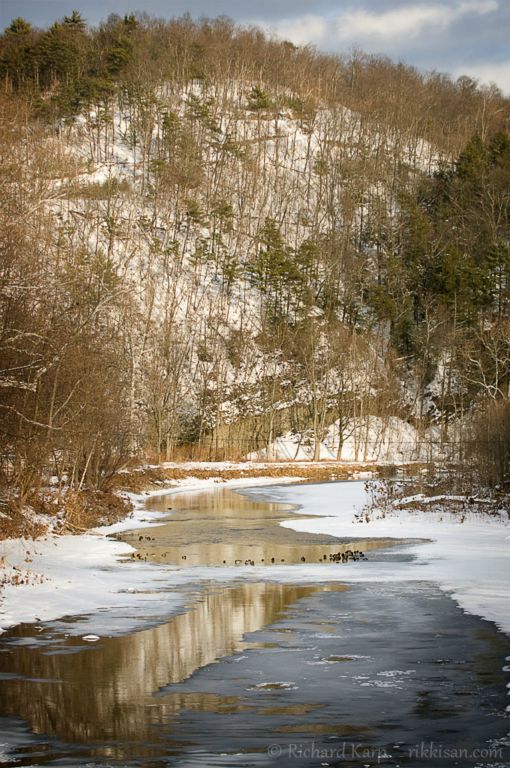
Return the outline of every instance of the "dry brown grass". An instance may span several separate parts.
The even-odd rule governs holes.
[[[213,466],[201,467],[197,466],[193,467],[179,466],[166,467],[162,466],[145,468],[122,473],[117,476],[115,483],[116,489],[137,492],[158,488],[163,484],[172,487],[172,482],[193,477],[199,479],[219,478],[225,480],[248,478],[269,477],[279,478],[286,477],[293,477],[317,482],[330,480],[347,479],[351,477],[358,471],[378,471],[377,465],[363,466],[348,466],[334,463],[312,464],[294,462],[296,463],[269,463],[263,466],[246,464],[246,468],[236,465],[230,468],[222,466],[217,468]]]
[[[80,491],[82,492],[67,495],[64,508],[65,512],[63,520],[62,531],[67,533],[82,532],[101,525],[110,525],[126,517],[131,509],[130,502],[112,491]]]
[[[41,521],[37,519],[37,515],[42,513],[46,514],[44,499],[34,492],[26,501],[26,503],[21,507],[15,498],[8,498],[2,508],[2,515],[0,518],[0,539],[19,538],[37,538],[45,534],[47,530],[47,526]]]
[[[339,462],[278,462],[253,464],[247,462],[228,465],[222,464],[216,467],[213,462],[203,466],[187,464],[167,466],[133,467],[116,475],[109,491],[83,490],[79,492],[63,494],[56,500],[55,494],[34,492],[22,510],[14,502],[5,507],[0,520],[0,540],[11,538],[37,538],[47,533],[50,526],[56,533],[78,534],[101,525],[111,525],[127,516],[131,508],[131,503],[120,495],[120,491],[142,492],[167,487],[170,491],[179,480],[191,478],[203,479],[216,478],[223,480],[269,477],[274,478],[292,477],[309,482],[320,482],[353,478],[357,472],[371,472],[379,474],[388,469],[376,464],[349,465]],[[49,516],[49,526],[37,519],[37,513]],[[416,471],[418,465],[412,465],[411,470]]]
[[[58,497],[50,493],[33,493],[21,507],[15,500],[8,502],[0,519],[0,540],[15,538],[36,539],[52,531],[59,534],[72,533],[81,533],[99,525],[108,525],[126,517],[131,508],[130,502],[112,491],[85,491],[63,494]],[[40,519],[38,515],[44,515],[46,519]]]

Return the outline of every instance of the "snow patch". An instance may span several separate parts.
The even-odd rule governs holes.
[[[413,426],[397,417],[382,418],[377,416],[367,416],[345,422],[335,421],[327,430],[323,440],[317,443],[312,434],[289,432],[278,438],[267,448],[247,455],[249,460],[275,459],[292,461],[317,459],[322,460],[339,460],[347,462],[371,462],[397,464],[419,461],[427,461],[442,456],[441,448],[429,431],[420,434]]]
[[[339,537],[388,538],[412,540],[421,539],[423,543],[415,543],[382,552],[370,552],[362,568],[339,566],[344,582],[379,582],[422,581],[435,582],[446,592],[450,594],[465,611],[494,622],[501,629],[510,635],[510,523],[506,512],[494,517],[475,511],[463,511],[462,516],[446,510],[397,508],[367,516],[361,513],[368,500],[364,483],[356,481],[349,482],[294,486],[271,489],[271,498],[275,501],[299,505],[298,514],[280,524],[300,532],[327,534]],[[410,556],[406,560],[398,559],[394,555],[405,552]]]
[[[189,586],[190,579],[189,570],[137,561],[131,558],[134,547],[110,537],[115,533],[162,524],[168,514],[149,510],[144,506],[148,498],[178,492],[213,489],[221,482],[222,487],[264,486],[275,482],[273,477],[239,478],[225,481],[220,478],[199,479],[189,478],[173,482],[172,486],[146,494],[127,494],[135,506],[129,518],[109,526],[99,527],[86,534],[61,536],[48,535],[38,540],[11,539],[0,541],[0,583],[12,581],[13,573],[21,576],[15,583],[6,583],[0,592],[0,632],[21,622],[50,621],[66,615],[83,617],[69,625],[69,632],[77,636],[90,630],[107,636],[137,629],[148,615],[163,618],[180,610],[185,603],[184,588]],[[197,583],[209,573],[207,569],[195,569],[193,580]],[[295,482],[296,478],[283,478],[283,482]],[[233,578],[232,572],[228,572],[227,579]],[[219,569],[210,569],[215,576]],[[27,557],[31,563],[27,570]]]

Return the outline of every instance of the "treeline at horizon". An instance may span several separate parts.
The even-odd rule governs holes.
[[[144,13],[112,14],[97,26],[91,27],[79,12],[74,11],[45,28],[33,26],[22,17],[14,18],[0,37],[0,76],[5,92],[24,93],[38,114],[50,119],[75,116],[85,107],[111,97],[118,86],[135,88],[163,82],[220,81],[226,78],[267,85],[284,100],[289,93],[300,94],[294,106],[304,110],[318,104],[329,106],[340,103],[382,122],[407,126],[411,123],[420,125],[420,135],[442,149],[458,153],[473,134],[485,135],[507,127],[510,102],[495,85],[486,86],[467,76],[452,79],[448,74],[434,71],[423,72],[412,66],[381,55],[370,55],[357,51],[346,54],[325,54],[310,46],[301,47],[269,37],[260,28],[242,26],[225,17],[195,21],[188,15],[168,20],[153,18]]]

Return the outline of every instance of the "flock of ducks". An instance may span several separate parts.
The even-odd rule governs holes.
[[[353,561],[367,560],[366,555],[361,550],[352,550],[348,549],[343,552],[332,553],[323,555],[319,562],[323,562],[327,561],[335,563],[345,563]],[[234,566],[255,566],[255,561],[251,559],[242,560],[237,558],[234,562]],[[130,557],[147,561],[147,553],[144,557],[140,552],[134,552]],[[155,539],[148,536],[139,536],[139,542],[145,541],[155,541]],[[276,557],[272,557],[267,562],[274,565],[277,561]],[[299,560],[303,563],[307,562],[305,556],[301,556]],[[180,560],[187,561],[187,555],[182,555]],[[163,552],[160,557],[167,558],[167,552]],[[266,561],[263,557],[260,562],[265,565]],[[279,563],[285,563],[285,559],[281,558]],[[227,565],[227,560],[222,560],[223,565]]]
[[[336,563],[345,563],[353,561],[366,560],[366,556],[361,550],[352,550],[348,549],[343,552],[329,553],[329,561]],[[141,542],[145,540],[150,542],[156,540],[153,537],[140,535],[137,540]],[[138,552],[132,553],[132,557],[142,560],[147,560],[147,555],[143,556]],[[251,559],[245,559],[244,566],[255,566],[255,561]],[[236,559],[234,565],[237,566],[242,566],[243,562],[241,559]],[[319,562],[323,562],[328,560],[328,555],[324,554],[322,558]],[[277,562],[275,557],[272,557],[269,562],[274,565]],[[301,556],[299,560],[303,563],[307,562],[305,556]],[[186,561],[188,556],[182,554],[181,560]],[[166,559],[167,555],[165,551],[161,556]],[[261,564],[265,564],[265,559],[261,558]],[[171,511],[173,507],[167,507],[167,511]],[[223,565],[227,564],[227,560],[223,560]],[[281,558],[280,562],[284,563],[285,559]]]
[[[365,560],[367,559],[365,555],[362,551],[358,550],[353,551],[349,549],[344,552],[340,552],[333,554],[329,554],[329,561],[337,563],[345,563],[351,561]]]

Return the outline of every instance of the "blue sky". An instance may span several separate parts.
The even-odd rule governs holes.
[[[0,25],[5,27],[13,17],[22,15],[36,25],[45,25],[76,8],[94,25],[111,12],[122,13],[139,9],[153,15],[167,18],[189,12],[193,17],[226,15],[243,24],[259,24],[268,31],[296,43],[312,44],[322,51],[348,52],[357,47],[369,53],[381,53],[424,69],[447,72],[456,77],[465,74],[486,83],[493,82],[510,96],[510,0],[328,0],[188,0],[0,0]]]

